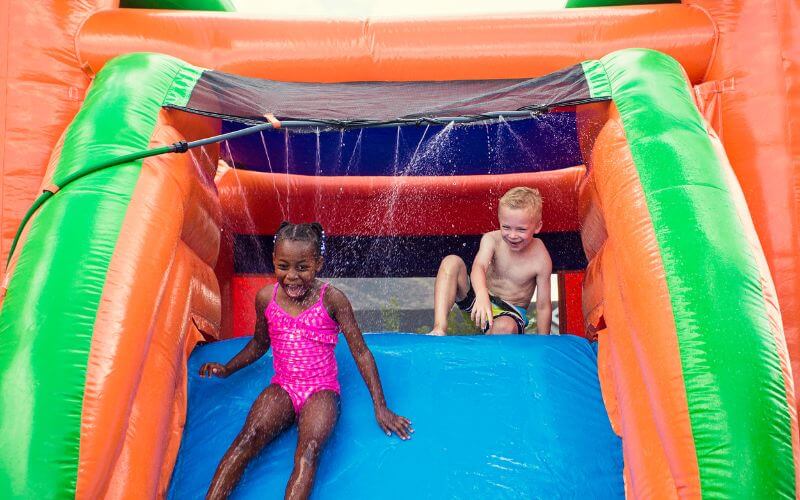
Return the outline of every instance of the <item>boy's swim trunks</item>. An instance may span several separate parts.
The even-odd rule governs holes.
[[[515,321],[517,328],[516,334],[523,334],[528,322],[527,313],[526,309],[514,305],[498,297],[489,294],[490,301],[492,305],[492,310],[493,318],[504,316],[511,317]],[[466,297],[463,300],[455,302],[459,309],[467,313],[471,312],[475,302],[476,296],[470,282]],[[488,330],[488,326],[482,330],[485,334]]]

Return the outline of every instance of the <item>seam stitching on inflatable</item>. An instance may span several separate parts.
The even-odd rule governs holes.
[[[689,7],[696,9],[703,13],[708,19],[714,31],[714,41],[711,53],[709,58],[708,63],[702,78],[702,82],[707,81],[710,72],[717,55],[720,39],[720,34],[719,29],[713,18],[706,8],[702,6],[694,4],[690,4]]]

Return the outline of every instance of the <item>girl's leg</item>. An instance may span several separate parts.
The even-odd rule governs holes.
[[[310,494],[316,473],[319,456],[338,419],[339,411],[339,396],[332,390],[323,390],[313,394],[304,404],[300,413],[298,424],[299,435],[294,460],[294,468],[288,483],[285,495],[285,499],[307,499]]]
[[[442,260],[435,280],[434,297],[434,325],[431,334],[444,335],[447,330],[447,318],[456,300],[462,300],[466,297],[468,290],[467,269],[463,260],[458,255],[448,255]]]
[[[206,499],[226,499],[240,478],[248,462],[267,444],[294,422],[295,414],[291,399],[286,391],[276,384],[271,384],[261,393],[253,404],[248,415],[244,426],[223,457],[217,469],[207,493]]]

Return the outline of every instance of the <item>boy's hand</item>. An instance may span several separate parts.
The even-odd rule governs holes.
[[[390,410],[385,406],[375,408],[375,414],[379,425],[386,434],[387,436],[391,436],[392,432],[396,433],[402,440],[409,440],[413,431],[410,420],[404,417],[400,416]]]
[[[493,321],[493,315],[491,303],[488,295],[476,297],[471,313],[471,317],[478,328],[483,329],[491,328]]]
[[[210,362],[202,365],[199,371],[200,377],[208,377],[215,376],[221,378],[226,378],[229,374],[227,368],[223,365],[219,363],[214,362]]]

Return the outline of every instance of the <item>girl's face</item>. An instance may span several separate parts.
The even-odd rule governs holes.
[[[288,297],[294,300],[301,301],[305,298],[313,286],[317,273],[321,270],[323,263],[322,257],[317,256],[316,247],[312,241],[280,240],[275,248],[273,255],[273,263],[277,281]]]

